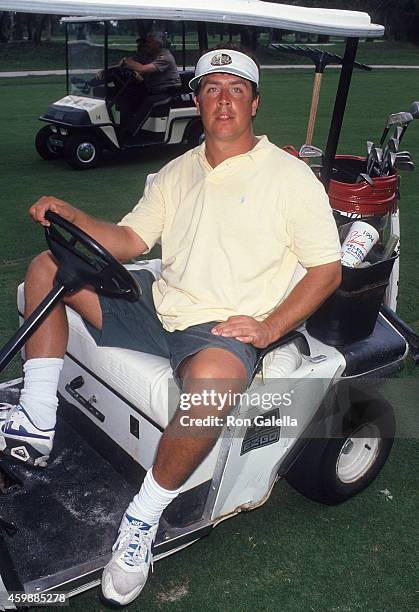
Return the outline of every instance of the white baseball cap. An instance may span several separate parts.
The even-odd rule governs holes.
[[[198,61],[196,65],[194,78],[190,80],[189,85],[192,90],[196,88],[201,79],[206,75],[213,73],[225,73],[238,76],[255,83],[257,87],[259,83],[259,71],[255,62],[247,55],[239,51],[227,49],[217,49],[204,54]]]

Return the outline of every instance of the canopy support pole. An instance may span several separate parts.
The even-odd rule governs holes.
[[[322,174],[322,179],[327,192],[329,184],[333,165],[338,145],[341,130],[352,76],[359,40],[358,38],[348,38],[344,55],[336,99],[330,127],[328,140],[325,153],[325,159]]]

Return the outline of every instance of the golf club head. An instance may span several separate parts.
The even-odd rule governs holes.
[[[366,182],[370,185],[373,186],[374,184],[373,179],[368,174],[364,173],[360,173],[357,178],[356,181],[356,183]]]
[[[383,164],[382,169],[383,167],[382,175],[384,176],[388,176],[392,171],[394,169],[397,157],[395,153],[389,151],[388,154],[387,159]]]
[[[378,159],[377,150],[375,146],[373,146],[370,152],[369,156],[367,160],[367,171],[366,173],[371,176],[376,165],[378,165],[379,161]]]
[[[375,144],[371,141],[367,141],[367,151],[368,155],[370,154],[371,150],[374,145]]]
[[[404,125],[412,121],[413,117],[411,113],[409,112],[398,112],[400,113],[395,113],[390,115],[387,120],[387,126],[396,125]]]
[[[397,126],[394,133],[394,137],[398,140],[400,140],[400,138],[403,134],[403,128],[401,126]]]
[[[399,139],[393,137],[391,138],[390,138],[387,145],[390,152],[397,153],[399,149]]]
[[[322,178],[321,177],[322,170],[323,166],[320,164],[313,164],[309,166],[311,167],[310,168],[318,179]]]
[[[396,155],[396,161],[405,162],[411,162],[412,160],[411,154],[407,151],[401,151],[403,152],[398,152]]]
[[[419,117],[419,101],[413,101],[411,105],[409,111],[411,115],[412,115],[414,119],[418,119]]]
[[[415,169],[415,164],[411,161],[405,161],[397,159],[396,159],[394,167],[399,171],[414,171]]]
[[[302,158],[317,158],[322,157],[324,156],[324,152],[319,148],[312,145],[307,144],[303,144],[300,149],[299,152],[299,157]]]

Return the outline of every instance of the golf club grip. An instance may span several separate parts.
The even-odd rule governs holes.
[[[316,71],[314,79],[312,96],[311,105],[306,137],[305,142],[307,144],[312,144],[313,137],[318,107],[322,78],[322,73]]]
[[[415,365],[419,364],[419,335],[415,333],[413,329],[408,325],[391,309],[387,306],[383,304],[380,309],[381,312],[389,321],[403,336],[408,344],[411,355]]]

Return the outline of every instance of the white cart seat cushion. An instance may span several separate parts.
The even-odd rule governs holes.
[[[154,422],[165,428],[169,421],[168,388],[176,389],[169,360],[165,358],[126,349],[110,347],[98,347],[86,327],[81,317],[71,309],[67,307],[70,333],[66,359],[74,358],[128,401],[136,406]],[[276,350],[267,356],[263,375],[270,377],[283,377],[298,368],[301,362],[301,356],[293,344]],[[157,259],[129,264],[127,269],[149,269],[156,278],[161,274],[161,260]],[[23,283],[18,287],[18,308],[20,314],[24,312],[24,298]],[[62,377],[66,376],[66,367],[64,366]],[[171,413],[173,413],[173,405],[171,401]],[[261,381],[255,381],[257,385]]]

